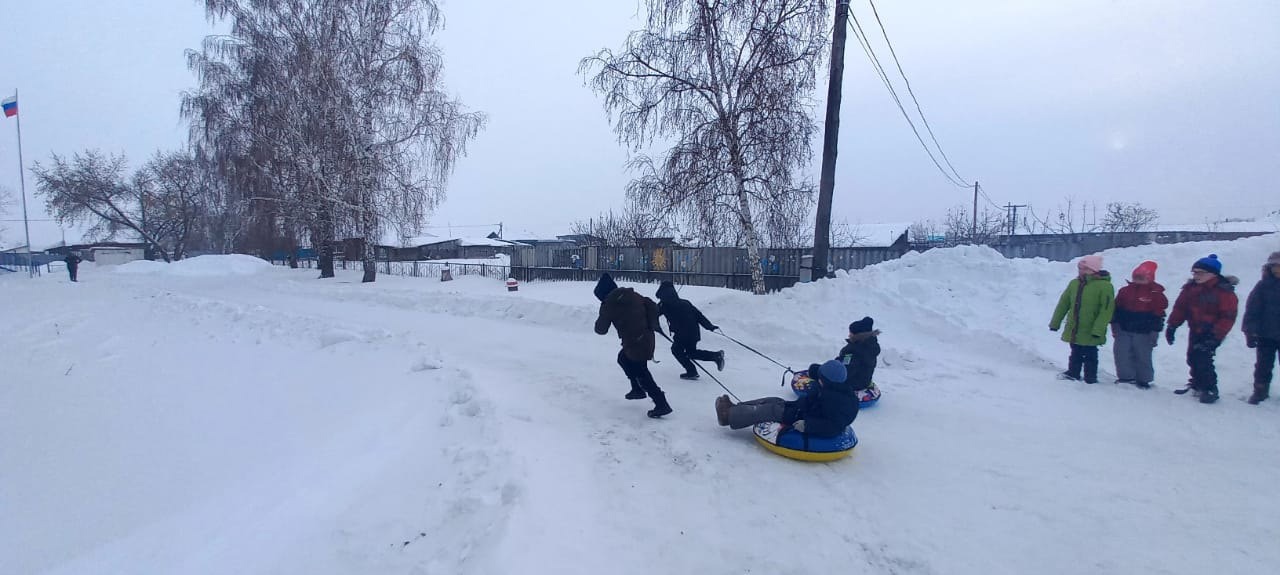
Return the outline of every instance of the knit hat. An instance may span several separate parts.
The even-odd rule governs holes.
[[[599,279],[594,291],[594,295],[602,302],[607,298],[610,293],[618,287],[616,283],[608,273],[603,273]]]
[[[1268,266],[1280,265],[1280,251],[1277,251],[1270,254],[1267,261]]]
[[[1150,281],[1154,281],[1156,272],[1158,266],[1156,262],[1148,260],[1141,263],[1132,271],[1132,279],[1137,280],[1140,278],[1144,278]]]
[[[664,279],[661,283],[655,295],[660,300],[674,299],[678,298],[678,293],[675,288],[673,282]]]
[[[841,362],[834,360],[829,360],[820,366],[819,373],[822,379],[828,382],[837,384],[844,383],[847,378],[847,369]]]
[[[1089,255],[1081,258],[1077,264],[1078,270],[1085,273],[1096,273],[1102,270],[1103,266],[1103,260],[1101,255]]]
[[[868,332],[872,331],[874,320],[868,316],[854,322],[849,325],[849,333],[854,334]]]
[[[1216,274],[1220,274],[1222,269],[1222,265],[1216,254],[1210,254],[1209,256],[1200,259],[1195,262],[1192,267],[1192,270],[1201,269]]]

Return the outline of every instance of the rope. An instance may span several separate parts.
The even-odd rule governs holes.
[[[721,330],[717,330],[716,333],[752,352],[791,373],[795,373],[790,367],[782,364],[736,339],[726,334]]]
[[[714,381],[732,397],[736,402],[741,403],[742,401],[735,393],[726,386],[697,361],[690,358],[690,361],[699,369]],[[674,345],[674,343],[670,337],[664,332],[658,331],[664,338]]]

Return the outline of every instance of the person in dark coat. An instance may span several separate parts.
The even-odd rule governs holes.
[[[1280,250],[1271,254],[1263,268],[1262,278],[1251,291],[1247,299],[1242,329],[1246,337],[1247,347],[1256,349],[1256,360],[1254,374],[1254,390],[1247,403],[1256,405],[1268,398],[1270,384],[1272,380],[1274,365],[1280,352]]]
[[[699,375],[692,360],[711,361],[715,362],[717,369],[722,371],[724,367],[724,351],[709,351],[696,349],[701,337],[701,327],[715,332],[719,328],[711,323],[691,302],[680,298],[672,282],[663,281],[655,294],[659,300],[658,314],[667,318],[672,340],[672,354],[685,369],[685,373],[680,375],[681,379],[693,380],[698,379]]]
[[[870,388],[873,384],[873,379],[879,355],[881,351],[878,341],[879,330],[873,330],[874,320],[869,316],[849,324],[849,334],[846,345],[841,349],[837,358],[846,368],[848,372],[848,385],[855,392]]]
[[[82,259],[74,253],[68,252],[67,256],[64,259],[69,275],[70,281],[73,282],[77,282],[78,265],[81,263]]]
[[[1144,261],[1133,270],[1130,283],[1119,290],[1115,302],[1115,312],[1112,319],[1112,329],[1115,342],[1113,353],[1117,379],[1116,383],[1128,383],[1143,389],[1149,388],[1154,376],[1152,353],[1158,342],[1160,332],[1164,330],[1164,320],[1168,303],[1164,287],[1155,281],[1155,275],[1158,265],[1153,261]]]
[[[1216,351],[1233,326],[1237,317],[1238,301],[1234,287],[1239,279],[1221,275],[1222,265],[1215,253],[1196,261],[1192,268],[1192,278],[1183,286],[1170,315],[1165,336],[1169,345],[1174,345],[1176,329],[1184,323],[1188,323],[1190,334],[1187,352],[1187,360],[1191,374],[1191,381],[1188,387],[1175,393],[1183,394],[1189,391],[1197,391],[1202,403],[1214,403],[1219,397],[1214,359]]]
[[[816,385],[803,397],[792,402],[776,397],[767,397],[734,404],[726,394],[717,398],[715,406],[719,425],[739,429],[766,422],[779,422],[796,430],[817,437],[827,438],[838,436],[855,420],[859,410],[859,403],[856,393],[848,384],[848,374],[843,364],[836,360],[830,360],[821,365],[810,365],[809,374],[816,374]]]
[[[610,275],[606,273],[600,277],[593,294],[602,302],[594,328],[597,334],[606,336],[611,325],[616,331],[621,341],[622,348],[616,360],[631,383],[631,391],[624,395],[626,399],[643,399],[648,397],[654,401],[654,408],[646,412],[650,418],[658,418],[673,412],[663,392],[655,382],[646,363],[654,358],[655,346],[655,331],[662,331],[658,321],[658,306],[651,300],[637,293],[632,288],[619,288]]]

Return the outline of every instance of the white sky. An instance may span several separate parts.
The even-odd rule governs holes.
[[[1060,0],[882,0],[878,6],[895,47],[942,145],[964,178],[980,180],[991,200],[1052,208],[1069,195],[1083,201],[1138,201],[1160,210],[1164,222],[1198,222],[1208,218],[1255,215],[1280,208],[1275,171],[1280,161],[1280,5],[1270,0],[1182,1]],[[542,235],[566,232],[568,223],[622,204],[626,153],[616,142],[600,103],[576,73],[578,60],[603,47],[619,47],[629,30],[639,27],[637,1],[563,0],[503,4],[443,0],[447,28],[435,38],[445,52],[447,86],[470,107],[488,113],[489,122],[459,166],[432,226],[505,223],[508,237],[525,229]],[[5,58],[0,58],[0,93],[20,89],[26,163],[90,148],[126,153],[136,166],[159,148],[181,147],[187,134],[178,116],[179,93],[195,84],[182,55],[211,31],[200,3],[169,0],[11,2],[0,11]],[[846,60],[840,155],[834,213],[853,222],[909,221],[941,216],[949,206],[971,202],[970,192],[952,187],[929,162],[851,35]],[[19,196],[15,121],[0,122],[0,184]],[[892,65],[865,0],[852,1],[886,66]],[[56,223],[35,222],[32,240],[37,245],[59,239]],[[21,240],[21,222],[2,222],[5,246]],[[46,217],[27,177],[31,218]],[[819,91],[814,116],[821,119],[824,91]],[[16,202],[2,219],[22,217]],[[821,140],[810,173],[817,180]]]

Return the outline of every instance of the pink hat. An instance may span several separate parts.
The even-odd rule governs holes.
[[[1077,264],[1079,271],[1086,273],[1096,273],[1102,270],[1103,262],[1101,255],[1089,255],[1081,258]]]

